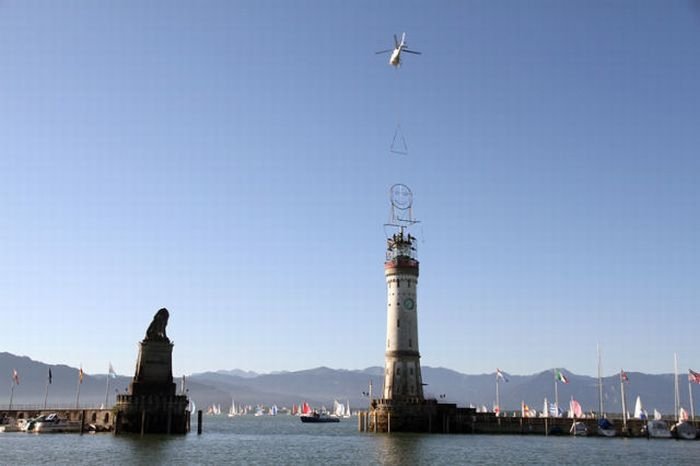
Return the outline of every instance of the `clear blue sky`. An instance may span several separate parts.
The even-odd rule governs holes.
[[[104,372],[110,359],[119,373],[133,373],[137,345],[157,308],[171,310],[168,334],[175,341],[174,366],[176,374],[216,369],[297,370],[321,365],[351,369],[383,364],[386,319],[383,269],[389,186],[400,181],[413,188],[421,273],[418,305],[421,363],[475,373],[503,370],[521,375],[557,366],[588,375],[596,372],[596,342],[602,345],[605,371],[671,372],[675,350],[682,368],[700,366],[696,344],[700,328],[700,161],[700,6],[691,1],[455,1],[430,2],[252,1],[235,2],[127,1],[3,1],[0,5],[0,298],[2,350],[52,363],[82,364],[87,373]],[[409,55],[398,72],[373,52],[391,46],[392,34],[404,31],[419,56]],[[402,157],[388,152],[395,127],[400,121],[410,152]]]

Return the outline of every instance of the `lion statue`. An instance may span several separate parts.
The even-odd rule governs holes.
[[[145,340],[165,341],[169,341],[169,340],[166,334],[166,328],[169,316],[169,313],[166,308],[161,308],[163,309],[158,310],[153,319],[147,330]]]

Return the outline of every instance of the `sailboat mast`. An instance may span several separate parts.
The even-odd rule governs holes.
[[[678,381],[678,368],[677,353],[674,353],[674,403],[676,418],[678,423],[680,420],[680,415],[679,411],[680,407],[680,399]]]
[[[601,366],[601,357],[600,348],[597,344],[598,366],[598,377],[599,399],[599,418],[604,415],[603,410],[604,412],[603,405],[603,389],[602,385]]]

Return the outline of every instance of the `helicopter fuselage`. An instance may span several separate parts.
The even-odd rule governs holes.
[[[395,49],[392,53],[390,57],[389,64],[396,67],[400,66],[401,62],[400,57],[402,47],[400,47]]]

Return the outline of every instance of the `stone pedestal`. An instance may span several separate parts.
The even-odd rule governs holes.
[[[172,371],[172,356],[173,344],[168,341],[147,341],[145,340],[139,343],[139,354],[136,367],[136,372],[134,378],[129,387],[129,393],[136,396],[145,395],[164,395],[175,396],[176,386],[173,382]]]
[[[368,432],[403,432],[426,433],[471,433],[473,428],[475,409],[471,408],[459,408],[454,404],[441,404],[434,400],[425,400],[418,398],[404,398],[399,400],[385,399],[376,399],[372,401],[368,416]]]
[[[188,431],[189,421],[187,408],[188,404],[187,396],[176,395],[176,385],[173,381],[172,372],[172,355],[173,345],[167,338],[147,340],[140,342],[135,376],[129,386],[128,394],[117,395],[116,416],[116,432],[182,434]]]

